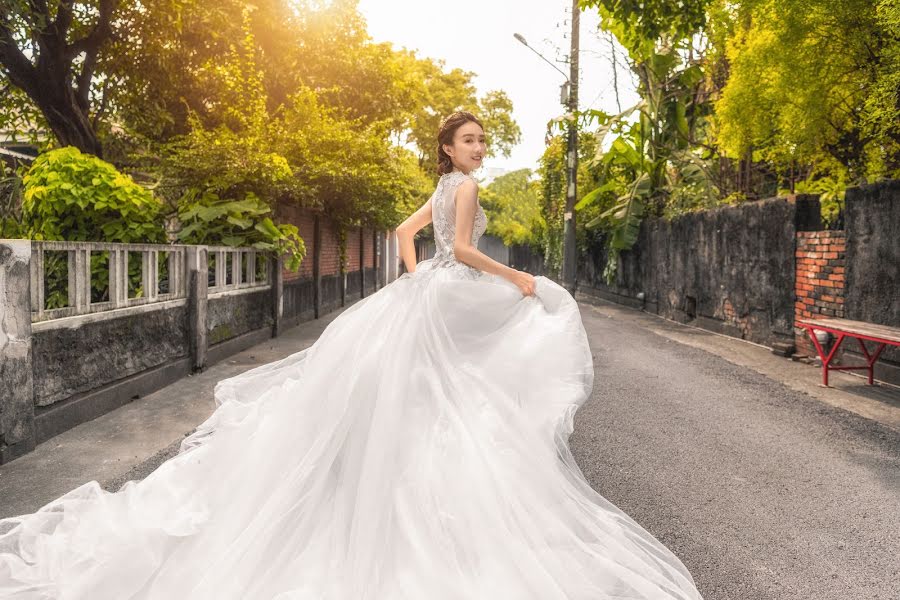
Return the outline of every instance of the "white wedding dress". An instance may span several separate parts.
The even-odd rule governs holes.
[[[452,252],[455,223],[454,191],[467,174],[453,172],[442,177],[432,197],[437,255],[339,314],[310,348],[216,384],[216,412],[182,443],[181,452],[144,479],[111,494],[90,481],[33,513],[0,521],[0,598],[87,600],[654,600],[702,598],[678,558],[628,516],[591,489],[568,449],[574,413],[590,395],[594,375],[592,357],[576,301],[565,289],[545,277],[536,277],[536,296],[524,296],[512,283],[456,261]],[[487,223],[479,206],[472,238],[476,243]]]

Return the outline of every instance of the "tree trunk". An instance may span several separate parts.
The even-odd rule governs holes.
[[[4,3],[0,4],[0,62],[9,81],[26,93],[41,111],[54,135],[63,146],[74,146],[85,152],[102,157],[102,146],[90,118],[90,90],[100,48],[110,38],[112,17],[119,0],[99,0],[97,20],[90,26],[83,22],[75,23],[76,17],[71,2],[56,3],[56,13],[52,14],[51,5],[46,2],[31,2],[9,7]],[[24,32],[33,42],[27,56],[13,32],[15,14],[28,24]],[[82,38],[68,42],[69,32],[74,27],[89,30]]]
[[[103,154],[102,146],[87,114],[82,109],[77,102],[74,91],[63,85],[61,89],[42,89],[32,97],[45,117],[54,135],[62,146],[73,146],[84,152],[102,158]]]

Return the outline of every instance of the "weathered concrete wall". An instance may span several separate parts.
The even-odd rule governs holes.
[[[265,287],[261,290],[243,293],[228,292],[209,297],[207,308],[207,328],[209,345],[212,346],[254,331],[273,326],[273,318],[271,302],[271,290]]]
[[[314,296],[315,292],[315,281],[309,277],[301,279],[285,280],[283,296],[284,300],[284,318],[288,323],[293,324],[307,321],[315,318]],[[340,278],[336,275],[322,277],[322,302],[321,309],[323,314],[340,306]],[[360,271],[347,273],[346,301],[351,302],[360,296]],[[376,269],[368,266],[365,270],[365,295],[368,296],[376,291]]]
[[[524,244],[510,245],[509,254],[509,265],[513,268],[531,273],[535,275],[540,275],[549,276],[546,271],[544,258],[540,249]]]
[[[846,193],[845,222],[847,244],[846,253],[845,318],[900,327],[900,181],[894,180],[850,189]],[[876,369],[876,377],[900,382],[900,349],[890,347],[885,349],[881,362]]]
[[[320,306],[320,315],[325,314],[340,307],[341,305],[341,276],[336,274],[321,276],[321,290],[322,296]]]
[[[34,399],[36,406],[47,406],[75,395],[86,392],[189,355],[188,324],[187,310],[183,305],[173,308],[148,311],[123,317],[84,323],[72,328],[63,327],[35,332],[33,336]]]
[[[348,302],[361,296],[362,271],[355,271],[347,274],[347,292]],[[375,272],[373,268],[365,268],[365,295],[369,295],[375,291]]]
[[[302,279],[285,280],[283,297],[284,307],[284,319],[289,322],[299,323],[315,318],[314,305],[314,280],[307,278]]]
[[[720,332],[768,345],[781,341],[793,341],[795,214],[795,205],[779,198],[690,215],[665,223],[657,223],[659,233],[650,245],[651,280],[656,282],[650,293],[656,295],[660,314],[681,321],[698,320],[700,325]]]
[[[590,238],[587,251],[579,254],[577,268],[577,279],[584,292],[627,305],[646,308],[650,312],[657,312],[658,305],[656,293],[649,293],[657,288],[650,275],[652,268],[645,256],[649,254],[658,236],[653,234],[658,230],[656,223],[648,221],[641,225],[637,241],[631,250],[620,255],[615,280],[610,284],[605,283],[604,272],[607,264],[608,254],[604,237],[598,235]],[[644,300],[637,299],[640,292],[644,292]]]
[[[479,250],[491,258],[505,265],[509,265],[510,259],[510,251],[501,238],[491,235],[484,235],[479,239],[478,246]]]
[[[29,241],[15,240],[0,241],[0,463],[4,463],[32,450],[35,446],[32,360],[33,353],[30,306],[30,263],[31,245]]]
[[[615,282],[608,286],[602,278],[607,259],[603,238],[597,238],[579,264],[579,289],[634,306],[643,306],[647,310],[681,322],[691,322],[704,328],[768,345],[793,339],[794,281],[794,247],[799,203],[804,213],[810,200],[791,202],[784,199],[771,199],[687,215],[670,221],[653,219],[643,222],[635,247],[621,254]]]

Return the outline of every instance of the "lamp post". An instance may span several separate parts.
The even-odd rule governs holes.
[[[567,110],[570,117],[568,126],[566,162],[567,178],[566,203],[564,215],[564,229],[562,274],[563,286],[574,296],[576,283],[575,279],[577,254],[576,250],[575,217],[575,204],[577,187],[578,143],[577,124],[574,116],[578,106],[578,67],[580,11],[578,5],[578,0],[573,0],[572,15],[572,27],[570,61],[570,76],[566,74],[550,61],[529,45],[521,34],[515,33],[514,38],[530,49],[564,76],[566,81],[561,87],[561,102]]]

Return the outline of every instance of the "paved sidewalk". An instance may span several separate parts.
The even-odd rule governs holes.
[[[287,330],[282,335],[231,356],[200,373],[190,376],[91,421],[79,425],[39,445],[35,451],[0,467],[0,518],[33,512],[48,502],[88,481],[96,480],[113,492],[129,479],[141,478],[170,456],[175,454],[182,439],[211,414],[214,408],[213,389],[218,381],[238,374],[253,367],[277,360],[310,346],[330,322],[353,303],[349,302],[346,307]]]

